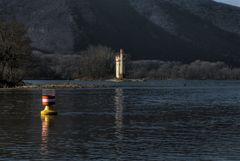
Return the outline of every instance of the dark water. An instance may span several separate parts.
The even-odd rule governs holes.
[[[57,103],[56,108],[59,113],[56,117],[40,118],[41,104],[41,90],[0,90],[0,160],[145,160],[168,161],[240,161],[240,82],[236,81],[151,81],[149,82],[140,82],[120,84],[101,89],[57,90]]]

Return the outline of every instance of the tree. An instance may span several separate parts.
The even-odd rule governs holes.
[[[9,85],[14,86],[18,83],[22,81],[26,68],[31,56],[31,51],[30,40],[26,35],[26,31],[25,27],[21,24],[17,22],[13,21],[15,22],[0,22],[0,84],[4,84],[7,86]]]
[[[82,52],[81,54],[80,63],[80,77],[82,77],[94,79],[104,78],[108,77],[112,77],[114,72],[115,66],[115,55],[114,51],[110,48],[102,46],[90,46],[87,50]]]

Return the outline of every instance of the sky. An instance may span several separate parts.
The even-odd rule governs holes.
[[[240,0],[216,0],[214,1],[225,3],[232,5],[239,6],[240,8]]]

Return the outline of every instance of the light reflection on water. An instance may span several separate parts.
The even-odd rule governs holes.
[[[51,127],[51,124],[53,124],[54,118],[56,116],[52,116],[45,115],[41,116],[42,123],[42,127],[41,140],[42,140],[40,153],[42,154],[40,155],[47,156],[49,154],[48,145],[48,139],[49,131]]]
[[[115,95],[114,99],[115,105],[115,129],[116,127],[115,135],[117,139],[116,144],[115,146],[117,155],[120,156],[122,155],[122,151],[121,149],[123,146],[122,142],[123,140],[124,135],[123,134],[123,112],[124,106],[123,108],[124,98],[124,93],[123,89],[119,88],[116,88],[115,91]],[[117,157],[116,160],[121,160],[121,158],[119,157]]]
[[[118,138],[120,140],[124,139],[123,138],[122,130],[123,126],[123,108],[124,96],[123,89],[117,88],[115,90],[115,109],[116,107],[115,116],[116,131],[115,135],[116,133],[116,138]]]
[[[240,160],[240,92],[240,82],[225,82],[215,83],[209,82],[209,89],[206,82],[186,87],[172,84],[168,87],[148,88],[144,86],[143,88],[123,88],[87,89],[73,90],[69,89],[56,91],[57,97],[56,109],[60,115],[53,117],[40,117],[41,105],[41,90],[0,90],[0,160],[149,160],[172,161],[236,161]]]

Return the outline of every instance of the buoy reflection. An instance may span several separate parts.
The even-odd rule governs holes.
[[[54,119],[54,116],[47,115],[43,115],[41,116],[42,124],[42,129],[41,138],[42,142],[41,147],[41,154],[43,155],[47,155],[48,153],[48,143],[49,131]]]

